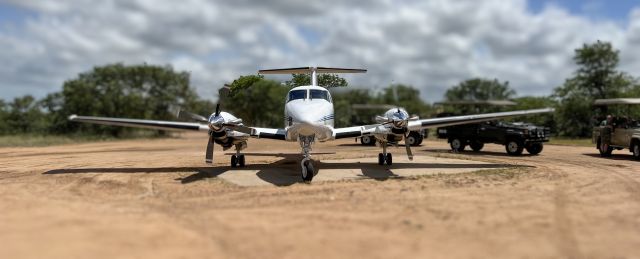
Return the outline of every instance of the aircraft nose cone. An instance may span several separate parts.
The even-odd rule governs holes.
[[[209,119],[209,128],[215,131],[219,131],[222,127],[222,125],[224,122],[224,118],[221,116],[216,116],[212,114]]]
[[[306,124],[311,124],[315,123],[315,121],[312,114],[308,111],[297,110],[295,111],[290,113],[291,118],[292,116],[293,121]]]

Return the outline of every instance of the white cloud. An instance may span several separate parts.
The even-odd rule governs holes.
[[[571,14],[551,4],[536,14],[529,11],[525,1],[444,1],[401,1],[381,0],[364,4],[359,1],[308,2],[287,0],[275,1],[207,1],[201,0],[157,2],[148,0],[118,1],[14,1],[8,3],[37,12],[10,32],[7,26],[0,26],[0,87],[3,99],[24,94],[40,95],[59,90],[64,81],[94,66],[114,62],[172,64],[176,69],[190,71],[193,83],[202,95],[214,97],[215,89],[240,75],[254,73],[260,68],[314,65],[369,68],[369,74],[347,76],[352,85],[372,88],[383,87],[392,82],[410,84],[421,89],[422,95],[430,101],[440,100],[447,87],[470,77],[485,77],[506,80],[521,94],[545,95],[571,75],[574,67],[571,59],[575,48],[598,39],[611,42],[623,52],[622,67],[632,73],[640,69],[640,54],[636,51],[640,45],[640,8],[631,12],[627,27],[601,19],[595,20]]]

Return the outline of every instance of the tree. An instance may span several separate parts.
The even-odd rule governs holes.
[[[3,117],[6,127],[6,132],[14,134],[35,133],[42,133],[44,130],[47,124],[45,120],[45,116],[39,107],[38,103],[32,95],[26,95],[22,97],[16,97],[8,106],[9,108],[4,118]]]
[[[128,128],[75,123],[68,122],[67,117],[72,114],[92,115],[97,116],[168,120],[176,119],[168,107],[173,106],[181,106],[187,109],[196,104],[202,105],[195,92],[190,86],[189,73],[174,71],[171,66],[137,65],[127,66],[120,64],[114,64],[96,67],[91,71],[80,74],[77,78],[69,80],[64,83],[62,92],[49,95],[42,102],[44,107],[52,114],[52,132],[59,133],[80,132],[99,134],[106,132],[114,136],[119,136],[133,130]]]
[[[247,124],[252,126],[271,127],[282,127],[284,123],[284,104],[286,95],[290,88],[283,86],[278,81],[266,80],[261,76],[250,75],[246,76],[241,76],[230,84],[231,92],[222,105],[222,109],[231,113],[241,119]]]
[[[365,120],[373,119],[381,111],[373,111],[361,110],[356,112],[352,108],[352,104],[369,104],[373,103],[375,104],[379,103],[367,90],[353,89],[353,90],[342,92],[332,92],[332,98],[334,105],[334,122],[336,127],[342,127],[353,126],[353,124]]]
[[[335,74],[317,74],[317,80],[318,80],[317,84],[326,88],[340,87],[344,87],[348,86],[348,82],[343,78]],[[290,88],[294,87],[306,85],[311,85],[311,76],[308,74],[292,74],[292,79],[284,83]]]
[[[466,80],[447,90],[445,94],[445,101],[475,101],[498,100],[507,100],[513,98],[517,92],[510,88],[509,81],[501,82],[496,79],[492,80],[479,78],[475,78]],[[459,114],[465,114],[483,112],[494,112],[500,110],[500,107],[481,105],[466,105],[464,106],[458,106],[450,108],[452,112]]]
[[[632,78],[625,73],[616,70],[619,62],[619,51],[614,49],[609,42],[596,41],[598,42],[591,44],[584,44],[582,48],[575,50],[574,60],[578,66],[574,77],[577,89],[583,91],[591,97],[596,98],[613,98],[619,96],[621,93],[626,91],[631,84]]]
[[[510,99],[515,95],[515,91],[509,87],[509,82],[507,81],[501,83],[497,79],[491,80],[479,78],[475,78],[464,81],[457,85],[451,88],[444,94],[447,101],[490,100],[503,100]]]
[[[6,102],[2,99],[0,99],[0,135],[6,134],[8,130],[7,124],[8,108]]]
[[[516,106],[510,107],[514,110],[521,110],[536,109],[550,107],[557,107],[557,102],[554,98],[550,97],[540,97],[526,96],[513,99],[513,101],[517,103]],[[552,132],[557,132],[556,121],[555,123],[554,117],[549,114],[540,114],[536,115],[530,115],[526,117],[526,121],[535,125],[549,127]],[[517,121],[522,121],[522,118],[513,118]]]
[[[387,104],[391,104],[397,106],[405,108],[410,114],[422,115],[423,116],[429,113],[431,107],[423,101],[420,97],[420,91],[412,86],[400,84],[393,84],[383,90],[377,97],[379,103]]]
[[[561,135],[572,137],[588,137],[591,133],[591,129],[594,119],[592,104],[595,99],[623,97],[634,90],[634,81],[632,77],[625,73],[617,70],[617,66],[619,61],[619,51],[614,49],[610,43],[598,41],[592,44],[584,44],[583,47],[575,50],[574,60],[578,66],[572,78],[566,79],[564,84],[554,89],[554,97],[558,99],[558,105],[556,113],[558,121],[558,130]]]

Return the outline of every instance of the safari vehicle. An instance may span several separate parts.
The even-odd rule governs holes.
[[[611,116],[611,119],[606,118],[598,125],[593,128],[592,140],[602,157],[607,157],[611,156],[613,150],[621,150],[628,149],[633,155],[635,159],[640,160],[640,123],[636,120],[631,119],[626,116]],[[619,98],[615,99],[597,99],[593,105],[601,107],[601,110],[606,111],[608,106],[615,105],[622,105],[627,106],[627,113],[629,113],[629,109],[631,105],[640,105],[640,98]]]
[[[528,154],[536,155],[543,151],[543,143],[549,141],[550,129],[546,127],[541,127],[524,123],[509,123],[498,121],[491,121],[481,123],[461,125],[437,128],[438,138],[446,139],[450,145],[451,149],[455,151],[463,151],[467,145],[474,151],[477,152],[483,148],[485,143],[491,143],[505,145],[506,152],[510,155],[521,155],[526,148]]]
[[[543,149],[543,143],[549,141],[550,129],[546,127],[542,127],[522,122],[510,123],[499,121],[490,121],[481,123],[442,127],[437,129],[438,138],[447,140],[452,150],[458,152],[463,151],[468,145],[474,152],[480,152],[486,143],[490,143],[504,145],[508,155],[521,155],[525,149],[531,155],[539,154]],[[480,111],[480,107],[500,107],[517,105],[516,103],[508,100],[486,100],[482,101],[472,100],[467,101],[460,101],[440,102],[435,104],[440,105],[453,105],[465,107],[467,111],[471,110]],[[442,112],[436,117],[445,117],[455,115],[452,113],[448,113]]]

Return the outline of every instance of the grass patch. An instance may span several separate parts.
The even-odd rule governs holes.
[[[553,137],[555,138],[551,138],[548,144],[553,145],[577,146],[580,146],[591,147],[595,145],[591,143],[591,138],[583,138],[577,139],[569,138]]]
[[[118,137],[98,135],[41,135],[19,134],[17,135],[10,135],[0,136],[0,147],[35,147],[50,146],[72,144],[94,142],[116,141],[120,140],[137,139],[151,139],[173,137],[171,136],[158,136],[155,134],[134,134],[123,137]]]

